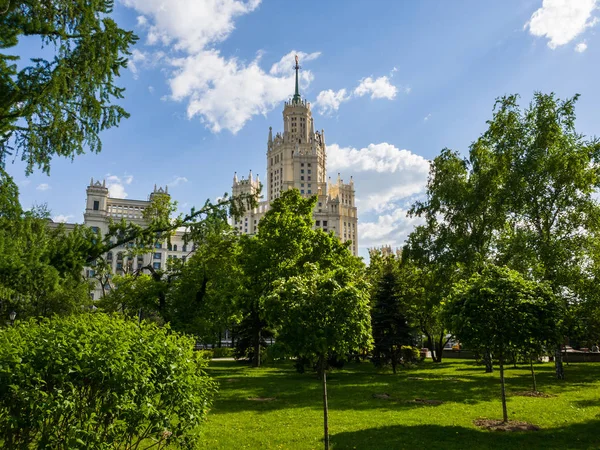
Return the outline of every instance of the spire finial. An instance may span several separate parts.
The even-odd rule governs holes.
[[[295,55],[295,67],[294,65],[295,73],[295,93],[292,102],[295,103],[300,103],[301,101],[301,97],[299,93],[299,70],[300,68],[298,55]]]

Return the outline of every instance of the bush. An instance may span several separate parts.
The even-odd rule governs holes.
[[[420,352],[418,348],[410,346],[401,346],[402,361],[403,365],[408,363],[411,364],[417,363],[420,359]]]
[[[212,349],[212,354],[213,358],[235,357],[234,356],[234,350],[233,348],[225,347],[216,347]]]
[[[6,448],[63,448],[78,449],[133,448],[141,442],[140,448],[173,445],[193,447],[198,437],[198,427],[206,415],[216,386],[202,370],[208,362],[195,350],[193,340],[151,323],[140,324],[118,317],[96,313],[18,323],[0,331],[0,438]]]

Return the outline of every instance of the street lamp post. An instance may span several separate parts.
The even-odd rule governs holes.
[[[11,326],[15,324],[14,323],[17,313],[15,311],[11,311],[9,315],[9,316],[11,322]]]

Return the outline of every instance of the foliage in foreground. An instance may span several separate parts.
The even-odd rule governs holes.
[[[193,340],[150,323],[142,324],[99,313],[18,323],[13,327],[0,331],[0,438],[8,448],[75,448],[88,449],[120,447],[135,448],[162,447],[169,445],[193,446],[198,439],[198,427],[205,417],[215,390],[215,385],[205,373],[206,360],[193,351]]]

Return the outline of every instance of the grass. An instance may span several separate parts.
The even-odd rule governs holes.
[[[542,431],[508,433],[484,431],[473,426],[473,420],[483,417],[494,419],[502,417],[498,371],[486,375],[481,367],[469,361],[454,360],[438,364],[427,362],[415,369],[404,370],[395,375],[388,371],[377,371],[370,363],[348,364],[344,369],[331,373],[328,378],[330,439],[334,449],[461,449],[600,449],[600,364],[582,363],[566,366],[567,382],[554,379],[553,364],[537,364],[538,389],[554,396],[547,398],[508,396],[509,418],[538,425]],[[313,373],[297,374],[290,363],[257,369],[249,368],[232,361],[212,360],[209,372],[219,383],[220,389],[203,431],[203,449],[322,449],[323,418],[321,385]],[[508,393],[530,390],[530,374],[526,366],[506,370]],[[414,399],[437,400],[442,404],[418,404]],[[248,398],[275,397],[274,401],[255,401]],[[389,394],[393,399],[374,398],[373,394]]]

